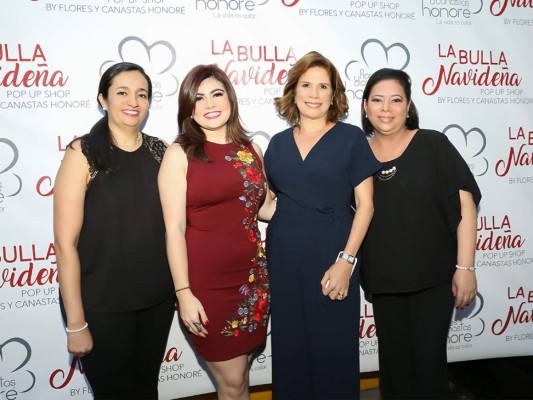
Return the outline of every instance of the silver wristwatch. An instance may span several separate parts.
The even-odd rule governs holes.
[[[343,259],[348,262],[352,265],[354,265],[356,261],[356,258],[353,256],[348,254],[343,251],[340,251],[337,257],[337,259]]]

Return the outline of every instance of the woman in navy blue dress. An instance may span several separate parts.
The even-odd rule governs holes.
[[[311,52],[300,59],[290,71],[282,97],[276,99],[277,112],[292,126],[273,137],[265,155],[265,166],[270,185],[277,196],[277,208],[267,230],[267,252],[271,274],[273,399],[354,399],[359,397],[359,372],[358,333],[360,300],[357,255],[373,214],[373,175],[382,167],[372,153],[364,133],[357,127],[338,121],[346,116],[348,107],[344,86],[335,67],[327,58],[316,52]]]

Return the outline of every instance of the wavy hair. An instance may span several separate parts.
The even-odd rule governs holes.
[[[196,105],[198,89],[204,80],[211,78],[215,79],[223,85],[229,98],[231,113],[227,122],[226,139],[228,142],[232,142],[238,145],[246,145],[250,144],[250,140],[247,135],[247,133],[240,120],[239,116],[237,95],[226,73],[215,64],[208,65],[198,65],[191,70],[185,77],[181,85],[178,98],[178,125],[179,133],[174,143],[179,143],[188,157],[206,162],[211,162],[204,151],[204,144],[206,140],[205,134],[198,123],[192,118]]]
[[[299,80],[304,73],[309,69],[313,67],[322,67],[327,71],[333,88],[333,101],[327,113],[327,120],[330,122],[336,122],[347,117],[349,107],[344,85],[336,68],[330,60],[318,52],[312,51],[306,54],[297,61],[289,71],[287,82],[284,88],[282,96],[274,99],[277,113],[292,126],[296,126],[299,124],[300,114],[294,100],[296,88]]]

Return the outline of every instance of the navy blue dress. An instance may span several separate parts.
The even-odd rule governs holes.
[[[342,301],[333,301],[322,294],[320,282],[325,272],[335,261],[337,254],[345,247],[353,221],[354,188],[381,168],[370,148],[364,133],[355,126],[338,121],[315,145],[303,161],[290,128],[273,137],[265,154],[265,166],[270,186],[277,195],[277,209],[268,227],[266,249],[271,275],[272,349],[273,374],[272,379],[274,399],[354,399],[359,397],[359,368],[358,335],[360,302],[358,267],[351,278],[349,297]]]

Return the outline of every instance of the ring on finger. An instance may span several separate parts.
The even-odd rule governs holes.
[[[200,332],[202,329],[202,324],[198,322],[194,322],[193,324],[198,332]]]

